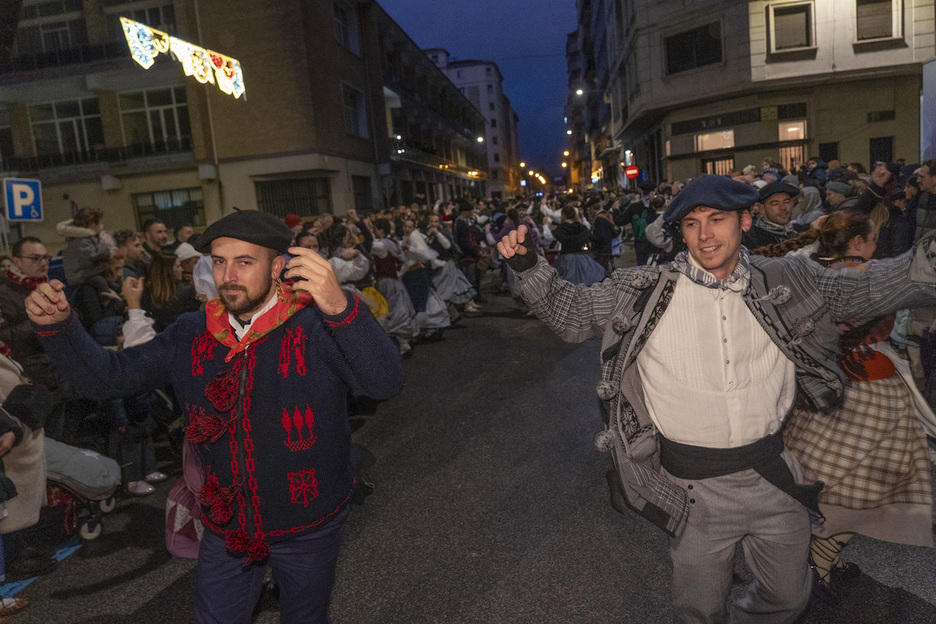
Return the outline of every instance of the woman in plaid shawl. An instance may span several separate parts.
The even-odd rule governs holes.
[[[917,410],[928,409],[923,401],[915,400],[915,388],[901,369],[906,366],[887,342],[893,326],[893,315],[839,324],[842,368],[849,380],[841,406],[831,415],[795,408],[784,427],[784,442],[804,467],[807,482],[822,481],[826,484],[819,497],[820,508],[826,518],[824,525],[813,528],[812,558],[821,584],[828,588],[831,575],[846,568],[839,555],[843,546],[856,533],[891,542],[924,546],[933,546],[931,521],[932,495],[926,437]],[[877,232],[869,216],[851,209],[830,214],[824,221],[796,239],[751,252],[776,257],[818,241],[818,251],[811,258],[833,269],[866,269],[876,246]]]

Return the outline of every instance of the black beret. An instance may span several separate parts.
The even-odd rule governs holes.
[[[656,184],[651,180],[645,180],[638,183],[638,189],[645,191],[652,191],[656,189]]]
[[[752,186],[718,175],[704,175],[693,180],[676,195],[664,213],[664,223],[675,223],[687,215],[694,209],[700,206],[726,211],[735,211],[748,209],[758,201],[758,191]]]
[[[281,219],[271,214],[254,210],[244,210],[234,212],[211,224],[198,238],[194,246],[197,251],[204,253],[211,252],[211,242],[218,238],[227,237],[237,239],[271,249],[279,253],[285,253],[292,242],[293,234]]]
[[[792,197],[798,196],[800,192],[799,188],[790,185],[781,181],[778,181],[768,184],[761,188],[759,195],[759,202],[763,203],[771,196],[782,193]]]

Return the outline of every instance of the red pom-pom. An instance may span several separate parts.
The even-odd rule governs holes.
[[[236,553],[241,553],[246,551],[250,540],[243,529],[237,529],[227,534],[226,539],[226,544],[227,550]]]
[[[269,555],[269,546],[263,534],[259,532],[254,539],[250,540],[247,551],[248,553],[248,564],[254,562],[259,563],[265,561]]]
[[[218,501],[213,504],[211,508],[210,515],[211,520],[216,524],[221,525],[225,524],[230,521],[232,514],[231,506]]]
[[[199,498],[202,505],[209,506],[213,505],[218,498],[218,496],[220,489],[218,482],[217,476],[213,474],[209,474],[204,485],[201,489],[199,494]]]

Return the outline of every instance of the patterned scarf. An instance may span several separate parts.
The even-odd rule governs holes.
[[[34,291],[39,285],[48,282],[48,276],[38,277],[28,277],[18,270],[15,266],[11,265],[6,274],[6,277],[9,282],[17,284],[24,287],[30,291]]]
[[[779,236],[788,236],[793,230],[792,222],[785,225],[779,225],[769,221],[764,215],[759,215],[756,219],[755,226],[766,231]]]
[[[255,320],[247,334],[239,342],[230,323],[228,312],[219,297],[207,302],[205,310],[206,314],[207,329],[218,342],[231,349],[225,358],[225,362],[229,362],[239,353],[243,352],[250,344],[259,340],[280,326],[294,314],[312,302],[312,296],[307,293],[300,293],[293,290],[291,285],[282,283],[277,286],[276,296],[278,301],[273,307]]]
[[[743,292],[748,286],[750,274],[750,257],[747,249],[741,245],[739,259],[728,279],[720,280],[706,270],[693,264],[690,260],[688,251],[681,251],[671,263],[672,267],[695,283],[708,288],[730,290],[737,292]]]

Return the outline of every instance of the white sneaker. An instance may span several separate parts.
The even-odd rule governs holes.
[[[146,496],[155,492],[155,488],[145,481],[136,481],[128,483],[127,488],[128,492],[137,496]]]
[[[158,471],[155,471],[151,473],[144,477],[144,480],[150,483],[159,483],[164,481],[168,479],[167,475]]]

